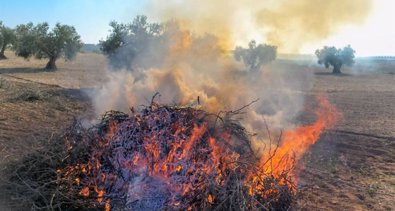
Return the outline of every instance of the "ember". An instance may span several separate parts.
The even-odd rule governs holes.
[[[295,159],[300,159],[300,153],[287,153],[279,139],[276,147],[259,156],[252,148],[249,133],[235,120],[235,116],[240,114],[240,110],[225,112],[220,115],[215,115],[197,108],[160,105],[153,102],[150,106],[146,107],[140,112],[133,112],[129,115],[114,111],[107,112],[99,123],[90,129],[85,129],[79,124],[73,125],[61,140],[53,144],[44,152],[39,152],[27,158],[22,166],[17,166],[11,176],[12,186],[8,188],[21,199],[29,201],[35,208],[75,210],[81,208],[97,208],[105,210],[267,210],[286,210],[290,208],[295,197],[296,189],[291,177]],[[310,130],[306,138],[301,134],[302,138],[310,140],[310,132],[318,137],[324,127],[318,127],[326,122],[318,116],[317,122],[304,130]],[[296,137],[284,138],[285,143]],[[30,184],[27,192],[26,184]]]
[[[65,178],[81,178],[80,183],[75,186],[82,190],[79,195],[86,197],[86,189],[93,193],[97,201],[96,206],[102,206],[105,201],[109,200],[109,206],[116,210],[160,210],[167,209],[174,210],[219,209],[285,209],[291,205],[293,193],[293,187],[286,174],[276,178],[270,176],[270,172],[259,181],[249,181],[247,177],[249,171],[253,174],[264,174],[257,167],[258,160],[251,147],[248,135],[243,127],[232,120],[231,116],[238,114],[229,112],[222,116],[213,115],[198,109],[187,107],[174,107],[164,106],[153,103],[140,113],[125,114],[116,112],[108,112],[96,129],[94,139],[88,141],[92,151],[87,162],[68,166],[62,170],[60,177]],[[66,136],[71,145],[79,144],[80,140],[74,140]],[[81,165],[87,169],[86,173],[82,170]],[[251,189],[259,184],[261,188]],[[64,191],[75,191],[70,188]]]

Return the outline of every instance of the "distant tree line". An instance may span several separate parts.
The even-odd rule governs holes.
[[[173,36],[181,31],[174,22],[156,23],[149,22],[147,16],[138,16],[130,23],[120,23],[113,21],[109,24],[111,28],[110,33],[107,38],[99,41],[99,45],[83,45],[81,41],[80,36],[73,26],[65,25],[58,23],[51,29],[47,23],[40,23],[35,25],[31,23],[17,25],[14,29],[6,26],[0,21],[0,59],[6,59],[4,52],[8,48],[14,51],[16,55],[26,59],[33,57],[40,59],[49,59],[44,69],[53,70],[57,69],[56,62],[61,57],[67,60],[73,59],[81,48],[83,46],[83,51],[100,51],[108,58],[110,66],[116,69],[121,69],[148,68],[161,63],[171,47],[172,39],[184,39],[181,37]],[[264,65],[276,59],[277,55],[277,48],[276,46],[255,42],[257,41],[251,40],[246,48],[238,46],[232,51],[236,61],[242,62],[248,71],[258,71]],[[321,49],[317,49],[315,53],[318,59],[318,63],[325,65],[326,68],[333,67],[333,73],[337,74],[341,72],[342,65],[351,66],[355,61],[354,50],[349,46],[339,49],[333,46],[331,47],[325,46]],[[208,48],[213,52],[220,52],[217,42],[217,37],[207,34],[200,38],[193,40],[194,50],[199,52],[199,48]]]
[[[84,43],[81,48],[80,51],[80,52],[85,53],[101,53],[100,46],[101,45],[95,44]]]
[[[101,50],[108,58],[111,66],[116,69],[133,69],[133,66],[147,67],[146,64],[136,64],[136,58],[140,56],[149,55],[152,60],[156,60],[150,64],[156,64],[160,63],[161,58],[156,57],[150,52],[155,51],[165,52],[170,48],[168,39],[176,37],[175,35],[178,31],[177,25],[173,22],[159,23],[150,23],[146,16],[137,16],[131,23],[123,24],[114,21],[110,23],[111,30],[109,36],[105,39],[100,41]],[[262,65],[267,63],[276,59],[277,51],[277,47],[275,46],[263,44],[258,44],[254,41],[251,41],[248,48],[238,47],[233,51],[234,57],[237,61],[241,61],[244,63],[248,70],[253,71],[259,70]],[[200,39],[201,42],[196,42],[196,48],[207,48],[208,46],[204,44],[207,40],[211,40],[212,46],[216,46],[215,40],[213,35],[206,34],[205,37]],[[217,51],[221,51],[219,48]]]

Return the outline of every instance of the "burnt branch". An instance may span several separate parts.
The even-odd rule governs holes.
[[[291,169],[280,170],[272,161],[276,154],[281,137],[274,141],[267,126],[270,147],[275,144],[267,153],[266,160],[261,160],[251,144],[251,137],[234,117],[255,101],[235,111],[212,114],[196,108],[162,105],[154,102],[155,94],[150,105],[144,107],[141,111],[128,114],[116,111],[110,111],[104,114],[99,122],[91,128],[85,128],[77,121],[59,138],[51,140],[49,144],[21,160],[10,165],[7,174],[7,184],[4,188],[17,200],[34,210],[88,210],[92,209],[115,210],[287,210],[292,206],[296,190],[291,179]],[[289,155],[281,157],[280,162],[294,162]]]

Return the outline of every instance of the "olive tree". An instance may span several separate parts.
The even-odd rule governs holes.
[[[326,68],[333,66],[333,74],[337,74],[341,73],[341,67],[344,65],[351,66],[355,63],[354,58],[355,58],[354,53],[355,53],[354,49],[352,49],[350,45],[349,45],[341,49],[337,49],[337,48],[333,46],[331,47],[325,46],[321,49],[316,49],[315,53],[318,59],[318,64],[324,64]]]
[[[253,40],[249,42],[248,48],[244,48],[239,46],[234,50],[234,56],[237,61],[243,61],[244,64],[248,67],[250,71],[255,71],[259,70],[262,65],[270,62],[276,59],[277,53],[277,47],[275,46],[265,44],[261,44],[257,45],[256,41]]]
[[[6,59],[6,57],[4,53],[6,49],[7,48],[15,42],[15,35],[14,30],[8,27],[4,26],[2,22],[0,20],[0,59]]]
[[[108,57],[110,65],[116,69],[126,68],[127,69],[132,69],[132,64],[137,56],[141,56],[149,50],[150,46],[155,46],[155,48],[159,47],[159,40],[162,34],[162,28],[161,24],[157,23],[149,23],[146,16],[137,16],[131,23],[127,24],[123,24],[112,21],[110,24],[111,29],[110,34],[106,39],[100,41],[100,47],[102,52]]]
[[[48,23],[42,23],[35,26],[31,23],[27,24],[22,24],[17,26],[15,31],[16,35],[16,41],[13,47],[17,56],[23,57],[26,59],[34,56],[39,59],[45,58],[49,59],[45,69],[50,70],[56,70],[56,60],[61,57],[63,57],[67,60],[74,59],[77,53],[82,46],[82,43],[78,34],[73,26],[59,24],[58,22],[50,32]]]

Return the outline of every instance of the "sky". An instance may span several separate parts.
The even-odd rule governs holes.
[[[101,39],[105,39],[108,34],[109,27],[108,23],[113,20],[120,22],[129,22],[137,15],[143,14],[155,18],[155,14],[147,14],[147,1],[141,0],[33,0],[0,0],[0,19],[7,26],[14,27],[19,24],[30,22],[36,23],[43,22],[47,22],[52,26],[58,22],[64,24],[73,25],[85,43],[97,43]],[[350,44],[356,51],[358,56],[375,56],[386,55],[395,56],[395,0],[373,0],[373,7],[366,20],[359,24],[355,25],[346,25],[341,28],[330,36],[318,42],[311,43],[306,45],[299,50],[299,53],[310,54],[316,49],[326,45],[341,47]],[[251,35],[257,32],[251,31]],[[296,53],[294,52],[285,52],[288,53]]]
[[[113,20],[124,22],[128,22],[133,19],[136,15],[143,14],[144,1],[134,0],[0,0],[0,19],[6,26],[14,27],[19,24],[30,22],[36,23],[47,22],[52,26],[59,22],[63,24],[73,25],[81,36],[84,43],[98,43],[99,40],[106,38],[109,28],[108,23]]]
[[[340,30],[329,38],[312,46],[308,46],[301,51],[303,52],[308,52],[313,50],[317,46],[324,45],[345,46],[349,44],[355,49],[357,56],[395,56],[395,0],[374,0],[373,8],[366,21],[362,24],[345,26]]]

